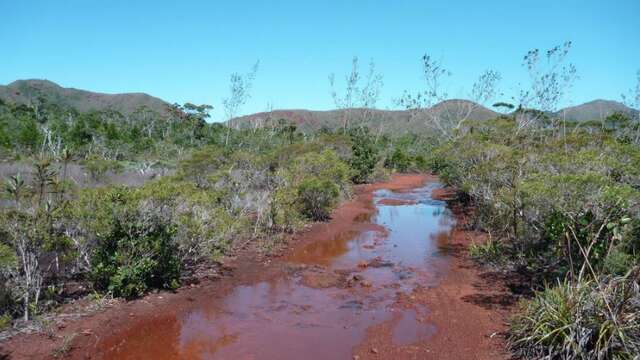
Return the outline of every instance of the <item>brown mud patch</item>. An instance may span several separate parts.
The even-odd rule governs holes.
[[[394,206],[411,205],[416,204],[416,201],[414,200],[394,199],[386,198],[379,201],[377,203],[381,205]]]

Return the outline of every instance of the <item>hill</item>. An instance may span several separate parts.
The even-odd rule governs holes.
[[[156,97],[141,93],[106,94],[71,88],[64,88],[49,80],[29,80],[17,80],[6,86],[0,86],[0,100],[10,103],[31,105],[44,102],[66,108],[74,109],[79,112],[86,112],[94,110],[115,110],[128,116],[143,106],[162,115],[169,115],[169,103]],[[344,119],[348,117],[351,125],[358,123],[366,125],[373,129],[387,133],[423,132],[428,130],[424,114],[415,117],[415,112],[404,110],[354,109],[318,111],[301,109],[289,109],[257,113],[236,118],[231,121],[233,126],[249,128],[267,126],[283,120],[295,124],[302,132],[313,132],[324,128],[335,129],[344,125]],[[619,102],[599,99],[579,105],[565,108],[552,115],[578,122],[603,119],[616,112],[621,112],[635,119],[639,111],[630,108]],[[499,116],[497,112],[467,100],[454,99],[441,102],[426,111],[430,116],[442,119],[468,118],[474,120],[486,120]]]
[[[587,121],[602,120],[611,115],[617,112],[625,114],[631,118],[636,118],[639,110],[632,109],[621,103],[616,101],[598,99],[576,106],[568,107],[558,111],[555,115],[560,118],[573,121]]]
[[[373,129],[391,133],[422,132],[428,129],[423,116],[415,116],[415,112],[407,110],[352,109],[317,111],[298,109],[276,110],[269,112],[263,112],[240,117],[232,120],[233,125],[237,127],[261,127],[276,123],[282,120],[296,124],[299,129],[304,132],[313,132],[324,128],[334,129],[344,126],[344,119],[348,116],[351,125],[358,123],[364,124]],[[486,120],[497,117],[498,113],[467,100],[454,99],[441,102],[425,111],[438,118],[448,119],[462,116],[474,120]]]
[[[10,103],[23,104],[29,105],[44,102],[66,108],[74,109],[79,112],[86,112],[96,110],[116,110],[124,115],[128,115],[143,107],[164,115],[169,112],[169,104],[161,99],[142,93],[109,94],[93,92],[71,88],[64,88],[53,82],[46,80],[29,79],[31,80],[17,80],[5,86],[0,86],[0,100]]]

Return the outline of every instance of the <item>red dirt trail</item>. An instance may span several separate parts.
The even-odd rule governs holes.
[[[505,321],[513,302],[501,278],[479,268],[467,258],[467,246],[474,241],[483,241],[483,235],[461,229],[466,219],[463,212],[454,210],[453,215],[442,214],[443,205],[432,200],[446,200],[452,193],[433,185],[438,179],[427,175],[394,175],[390,182],[357,186],[354,198],[337,207],[328,223],[317,223],[294,235],[276,255],[262,256],[254,246],[239,250],[236,256],[225,263],[226,272],[220,277],[182,288],[174,293],[162,292],[129,302],[120,301],[105,309],[77,319],[60,321],[47,332],[16,336],[0,344],[0,358],[16,359],[68,358],[73,359],[432,359],[508,359],[502,335],[505,329]],[[416,219],[432,213],[433,223]],[[429,236],[420,232],[434,227],[438,229]],[[74,306],[67,306],[65,312],[77,311]],[[402,223],[407,216],[415,222]]]

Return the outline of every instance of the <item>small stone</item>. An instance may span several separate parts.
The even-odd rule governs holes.
[[[359,360],[360,358],[360,356],[356,355],[355,355],[351,358],[354,360]]]
[[[376,354],[378,354],[378,350],[375,348],[371,348],[371,353]]]
[[[367,287],[367,288],[372,286],[372,283],[368,281],[364,280],[366,281],[362,281],[361,284],[362,287]]]
[[[364,268],[368,267],[368,263],[366,261],[362,260],[363,261],[358,262],[358,267],[363,268]]]

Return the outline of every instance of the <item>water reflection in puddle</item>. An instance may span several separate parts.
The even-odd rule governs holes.
[[[429,184],[423,188],[402,192],[382,190],[375,193],[376,213],[371,219],[363,216],[357,220],[365,223],[368,219],[379,226],[360,232],[346,232],[332,238],[310,244],[293,252],[288,260],[298,269],[288,275],[251,285],[237,287],[221,301],[200,307],[188,313],[163,319],[162,327],[152,321],[142,324],[129,335],[112,345],[107,358],[147,358],[152,355],[157,359],[188,358],[215,359],[307,359],[350,358],[353,348],[363,340],[369,327],[389,321],[393,324],[393,341],[400,345],[409,344],[432,335],[436,329],[431,325],[422,321],[428,309],[418,308],[405,309],[395,306],[399,295],[408,293],[418,286],[436,286],[441,273],[446,270],[446,256],[437,250],[447,239],[452,225],[452,219],[444,203],[431,199],[431,190],[438,184]],[[384,199],[398,200],[392,205],[384,205]]]

